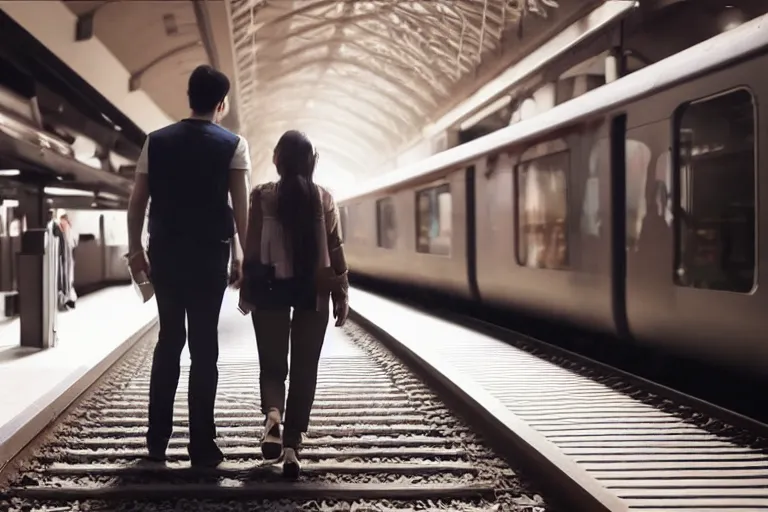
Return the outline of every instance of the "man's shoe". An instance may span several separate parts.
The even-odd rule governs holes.
[[[214,468],[218,466],[223,462],[224,458],[223,454],[220,451],[218,454],[214,453],[209,455],[199,457],[191,458],[190,461],[192,467],[205,468]]]
[[[145,457],[145,459],[154,462],[163,463],[167,461],[167,458],[165,453],[165,449],[154,446],[148,446],[148,453]]]

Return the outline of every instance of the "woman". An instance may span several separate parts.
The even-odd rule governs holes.
[[[348,314],[348,292],[347,269],[342,244],[338,209],[330,192],[312,183],[317,155],[307,137],[298,131],[288,131],[280,139],[274,151],[273,160],[280,177],[279,181],[256,186],[251,195],[251,210],[243,264],[244,282],[241,292],[241,310],[245,313],[251,310],[260,361],[261,408],[266,417],[261,447],[264,458],[268,460],[283,458],[283,473],[289,477],[298,477],[300,471],[299,454],[303,433],[307,431],[315,392],[319,359],[328,321],[329,294],[333,301],[336,326],[343,326]],[[290,382],[286,405],[285,382],[288,372],[289,338],[291,347]]]

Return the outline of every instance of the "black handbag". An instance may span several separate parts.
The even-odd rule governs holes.
[[[246,291],[246,300],[258,309],[264,310],[285,308],[293,305],[295,292],[292,280],[277,279],[274,266],[255,262],[251,262],[244,267],[244,284]]]
[[[276,286],[275,269],[274,265],[266,265],[259,262],[250,262],[243,266],[244,280],[243,285],[246,289],[247,300],[257,307],[262,307],[274,301],[275,290]]]

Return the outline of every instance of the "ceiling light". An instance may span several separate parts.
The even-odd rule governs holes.
[[[17,176],[21,174],[21,171],[17,169],[0,169],[0,176],[7,177],[13,176]]]
[[[84,197],[91,197],[94,195],[93,192],[78,189],[70,188],[49,187],[45,187],[44,192],[46,195],[57,196]]]
[[[121,197],[115,194],[110,193],[106,192],[99,192],[98,195],[101,198],[114,201],[118,201],[122,198]]]
[[[19,207],[19,201],[14,199],[3,199],[2,202],[2,206],[9,208],[15,208]]]

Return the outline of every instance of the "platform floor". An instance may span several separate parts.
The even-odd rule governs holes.
[[[543,454],[561,469],[579,480],[581,485],[619,507],[640,508],[648,512],[660,512],[681,507],[687,510],[768,510],[768,454],[709,432],[680,416],[670,414],[634,397],[532,355],[504,342],[364,291],[350,290],[350,305],[355,313],[393,338],[434,371],[457,385],[469,399],[515,435],[511,437]],[[759,489],[745,489],[745,481]],[[616,503],[611,495],[619,497],[623,503]]]
[[[0,467],[64,409],[72,400],[98,377],[98,367],[112,362],[127,349],[137,334],[150,328],[156,317],[156,307],[154,299],[142,305],[131,286],[115,286],[90,294],[78,300],[76,309],[58,314],[58,345],[52,349],[40,350],[20,347],[20,320],[16,318],[0,324]]]

